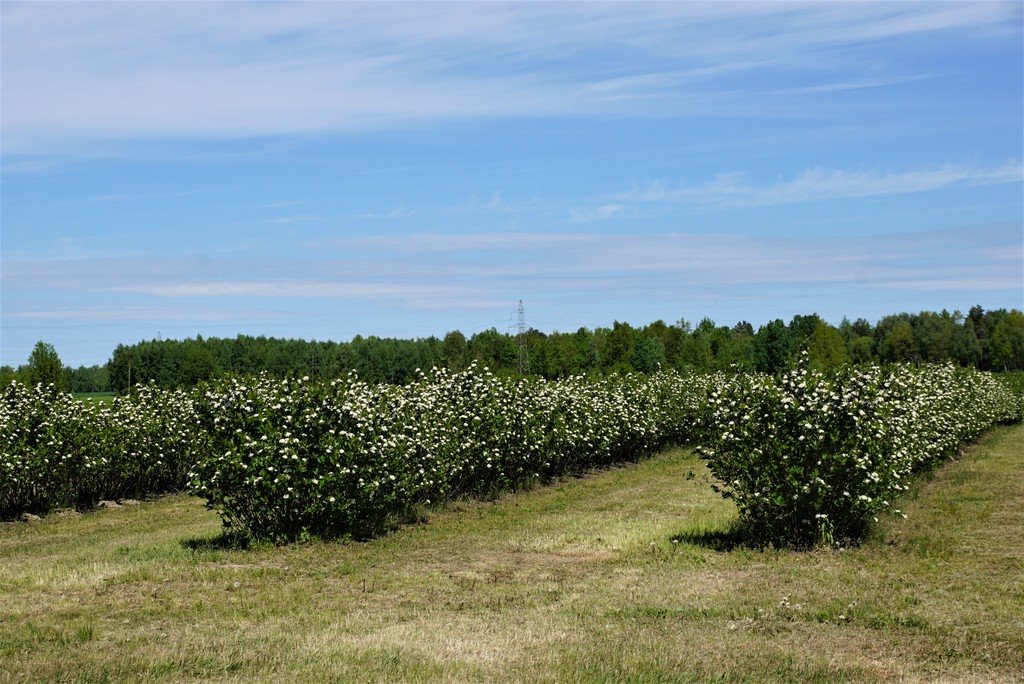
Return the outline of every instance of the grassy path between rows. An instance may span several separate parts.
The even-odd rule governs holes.
[[[194,498],[179,496],[78,516],[53,516],[37,523],[0,525],[0,681],[558,681],[1024,681],[1024,425],[994,430],[962,458],[947,465],[903,501],[909,520],[883,520],[872,540],[858,549],[804,553],[713,548],[736,512],[709,489],[707,469],[689,451],[675,450],[645,462],[486,503],[455,505],[431,516],[430,522],[362,544],[318,543],[244,551],[216,549],[219,521]]]

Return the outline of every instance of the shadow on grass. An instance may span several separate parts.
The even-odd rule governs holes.
[[[779,551],[784,552],[810,552],[821,549],[854,548],[861,545],[867,541],[882,542],[881,533],[871,528],[856,532],[828,544],[822,541],[797,538],[767,538],[759,534],[754,530],[737,521],[723,529],[705,529],[683,532],[671,538],[672,542],[685,543],[721,553],[743,550],[759,552]],[[869,536],[869,532],[877,536]]]
[[[725,553],[743,548],[754,549],[759,547],[753,544],[740,525],[735,524],[725,529],[705,529],[684,532],[673,537],[670,541],[689,544],[718,552]]]
[[[223,532],[215,537],[198,537],[181,540],[181,546],[194,552],[205,552],[231,550],[246,550],[252,547],[252,542],[249,537],[237,533]]]

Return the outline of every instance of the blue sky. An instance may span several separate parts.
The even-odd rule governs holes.
[[[1022,307],[1022,191],[1022,5],[1018,3],[665,3],[661,4],[23,3],[2,4],[2,269],[0,363],[22,364],[37,340],[51,341],[67,364],[103,363],[117,344],[155,338],[249,334],[344,340],[357,334],[410,337],[506,328],[520,298],[532,326],[546,331],[665,319],[763,322],[815,311],[830,321],[922,310]]]

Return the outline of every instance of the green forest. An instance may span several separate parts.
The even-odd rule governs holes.
[[[53,382],[60,389],[79,393],[114,391],[122,393],[135,384],[153,382],[162,387],[183,387],[225,375],[248,375],[264,372],[274,376],[338,377],[354,370],[365,381],[404,384],[434,366],[460,370],[475,362],[501,375],[525,373],[551,379],[573,375],[636,371],[648,374],[661,368],[734,369],[772,373],[786,367],[796,355],[806,350],[814,367],[828,369],[850,363],[945,362],[997,371],[1024,369],[1024,314],[1017,309],[985,310],[976,305],[966,314],[949,311],[889,314],[874,324],[862,318],[831,325],[815,314],[794,316],[788,323],[778,318],[755,329],[748,321],[726,327],[706,318],[695,325],[683,319],[670,325],[660,320],[639,328],[619,321],[608,327],[547,333],[532,329],[520,336],[491,329],[468,336],[455,330],[440,338],[399,339],[357,336],[349,342],[312,341],[240,335],[234,338],[190,338],[182,340],[151,340],[117,347],[106,364],[65,368],[52,344],[38,343],[27,363],[17,368],[0,366],[0,381]]]

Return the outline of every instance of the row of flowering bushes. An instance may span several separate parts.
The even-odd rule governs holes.
[[[151,387],[140,387],[131,397],[116,398],[112,404],[77,400],[70,394],[56,393],[52,387],[30,386],[14,382],[0,389],[0,519],[9,519],[24,513],[43,514],[62,507],[91,508],[101,500],[131,498],[184,488],[199,445],[205,444],[205,434],[198,428],[192,395],[182,391],[166,391]]]
[[[826,376],[802,366],[779,376],[664,373],[561,380],[502,379],[475,368],[457,374],[438,369],[407,386],[370,385],[353,376],[327,383],[302,380],[226,379],[194,391],[165,391],[147,387],[110,405],[78,401],[43,388],[11,383],[0,396],[0,519],[66,507],[88,508],[101,501],[191,488],[219,512],[228,529],[250,536],[284,541],[309,536],[370,537],[422,505],[462,496],[487,496],[544,481],[563,473],[645,456],[669,444],[698,442],[723,495],[736,500],[745,529],[757,541],[797,546],[859,538],[876,515],[891,509],[912,474],[952,454],[990,426],[1022,418],[1021,376],[1000,381],[990,374],[943,366],[849,368]]]
[[[200,405],[200,421],[210,435],[212,449],[199,459],[191,474],[192,488],[220,513],[227,528],[263,538],[290,540],[308,535],[365,537],[377,533],[418,506],[462,496],[485,496],[547,480],[562,473],[647,455],[669,444],[692,440],[711,389],[721,381],[717,376],[672,373],[570,379],[554,382],[503,379],[473,368],[456,374],[439,369],[407,386],[369,385],[352,376],[329,383],[262,378],[255,381],[226,380],[208,388]]]
[[[722,485],[716,489],[737,503],[744,532],[758,542],[801,547],[820,542],[837,543],[862,537],[870,521],[887,509],[899,514],[894,503],[914,473],[931,467],[995,424],[1019,421],[1024,411],[1021,396],[991,374],[950,366],[849,368],[828,375],[810,370],[803,364],[777,377],[755,374],[735,375],[711,393],[701,453]]]

